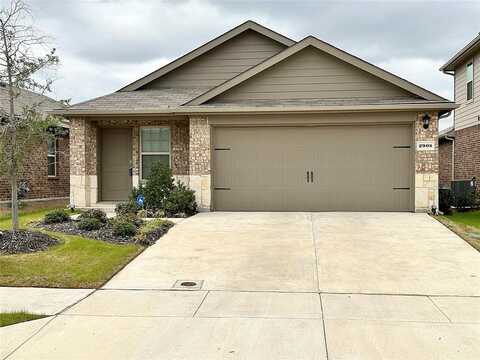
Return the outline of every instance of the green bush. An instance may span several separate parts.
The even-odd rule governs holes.
[[[102,225],[102,222],[96,218],[83,218],[78,222],[77,226],[80,230],[91,231],[100,229]]]
[[[160,237],[168,231],[174,224],[167,220],[160,219],[156,219],[147,222],[139,228],[138,232],[135,236],[135,241],[140,244],[145,246],[149,246],[153,244]]]
[[[70,217],[67,211],[62,209],[58,209],[48,212],[44,217],[44,223],[48,224],[65,222],[70,220]]]
[[[154,210],[165,209],[165,204],[167,199],[174,188],[174,181],[171,169],[167,166],[160,163],[155,163],[152,167],[146,183],[143,189],[143,194],[145,198],[145,207],[149,210]]]
[[[194,191],[188,188],[182,183],[178,181],[173,190],[168,197],[165,206],[165,212],[168,217],[179,215],[183,215],[188,216],[194,215],[197,211],[197,205],[195,199]]]
[[[452,211],[451,207],[453,204],[453,197],[452,193],[450,189],[440,189],[439,192],[439,209],[443,214],[448,215],[452,213]]]
[[[120,217],[122,218],[118,218],[111,222],[112,226],[113,234],[116,236],[128,237],[133,236],[135,235],[137,231],[137,227],[133,221],[132,220],[125,217]]]
[[[115,208],[115,212],[117,216],[124,216],[130,214],[136,215],[140,208],[135,202],[130,200],[131,201],[124,202],[117,204]]]
[[[97,209],[89,209],[80,214],[79,218],[80,220],[87,219],[95,219],[102,223],[106,223],[107,221],[107,217],[105,212],[101,210]]]

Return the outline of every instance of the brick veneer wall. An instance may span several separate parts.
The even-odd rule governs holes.
[[[469,180],[474,176],[480,181],[480,125],[476,125],[456,131],[455,132],[455,149],[454,174],[455,180]]]
[[[21,179],[27,181],[30,189],[26,199],[40,199],[69,197],[69,175],[70,171],[69,150],[69,135],[58,138],[57,155],[57,177],[48,177],[47,170],[47,144],[43,142],[34,147],[26,159]],[[10,185],[7,177],[1,175],[0,180],[0,201],[9,201],[11,197]]]
[[[453,142],[450,140],[441,139],[443,140],[439,140],[439,184],[440,188],[450,188],[452,179],[453,172],[452,165],[452,156]]]
[[[71,120],[71,148],[72,154],[71,185],[71,201],[77,206],[90,206],[98,201],[98,175],[101,163],[97,160],[101,128],[116,127],[132,127],[132,181],[134,186],[138,185],[139,180],[140,148],[140,126],[168,126],[171,130],[171,157],[173,174],[188,185],[189,163],[189,119],[181,118],[138,117],[134,118],[117,117],[115,118],[101,118],[85,119],[79,118]]]
[[[190,159],[189,164],[189,186],[196,192],[196,199],[200,209],[206,211],[210,210],[211,204],[211,128],[208,122],[208,117],[204,116],[190,116],[190,138],[189,155]]]
[[[187,119],[173,119],[151,118],[146,117],[144,118],[117,118],[97,119],[97,123],[99,127],[132,127],[132,171],[134,175],[139,175],[140,151],[140,132],[139,130],[141,126],[168,126],[171,130],[171,150],[172,172],[176,175],[187,175],[189,172],[189,123]]]
[[[415,211],[428,211],[433,206],[438,207],[438,175],[439,171],[438,152],[438,113],[429,113],[430,117],[430,124],[427,130],[423,128],[423,117],[425,113],[418,113],[415,123],[415,207]],[[434,149],[429,151],[417,151],[417,141],[432,141],[434,145]]]

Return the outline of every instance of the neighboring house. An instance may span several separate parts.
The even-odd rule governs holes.
[[[28,155],[26,159],[22,175],[20,178],[20,183],[26,186],[29,190],[26,195],[25,201],[42,201],[68,199],[69,193],[69,174],[70,170],[69,149],[68,121],[62,121],[62,126],[64,129],[61,136],[47,143],[39,143]],[[16,109],[16,113],[20,115],[24,106],[38,106],[39,111],[43,113],[63,106],[62,104],[46,96],[22,89],[19,95],[15,100]],[[7,205],[11,199],[11,191],[9,182],[7,176],[3,174],[0,177],[0,204]],[[8,87],[4,84],[0,82],[0,113],[8,114],[9,106]]]
[[[443,137],[440,146],[440,151],[451,156],[444,160],[452,165],[446,166],[440,165],[440,177],[445,180],[444,185],[449,188],[451,180],[470,180],[475,177],[479,187],[480,175],[480,33],[476,38],[463,48],[444,65],[439,69],[445,73],[454,76],[454,93],[455,101],[458,106],[454,112],[454,121],[453,128],[447,131],[447,136]]]
[[[176,177],[195,190],[199,205],[203,210],[316,211],[426,211],[438,204],[438,117],[454,108],[454,103],[311,36],[297,42],[249,20],[161,68],[111,94],[55,111],[71,120],[71,201],[78,206],[96,206],[101,202],[126,200],[133,186],[145,178],[154,162],[159,161],[170,165]]]

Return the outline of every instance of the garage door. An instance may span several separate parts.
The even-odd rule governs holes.
[[[412,132],[410,125],[369,126],[274,127],[217,127],[214,131],[213,197],[215,210],[230,211],[411,211],[411,191],[412,163],[411,152]]]

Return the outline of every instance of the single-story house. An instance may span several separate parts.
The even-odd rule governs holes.
[[[239,211],[427,211],[438,203],[438,119],[456,107],[454,103],[310,35],[298,42],[251,21],[248,21],[113,93],[56,111],[71,120],[71,201],[77,206],[94,206],[103,202],[126,200],[133,187],[145,178],[152,164],[159,161],[170,165],[176,177],[195,190],[198,203],[203,210]]]
[[[28,202],[61,201],[68,202],[70,177],[69,142],[68,121],[62,120],[60,124],[63,130],[58,135],[55,140],[40,143],[27,155],[19,182],[23,195],[22,201]],[[41,113],[45,114],[49,111],[63,107],[63,104],[44,95],[23,89],[17,89],[18,95],[15,100],[16,115],[21,116],[24,108],[37,108]],[[0,206],[9,206],[11,199],[11,187],[8,177],[4,174],[0,174]],[[6,84],[0,82],[0,117],[8,117],[9,103],[8,88]]]
[[[441,133],[440,152],[441,156],[440,175],[443,187],[450,188],[451,181],[471,181],[474,177],[478,188],[480,184],[480,34],[469,43],[450,59],[440,70],[447,74],[454,76],[454,93],[455,101],[458,106],[454,111],[454,120],[453,127]]]

